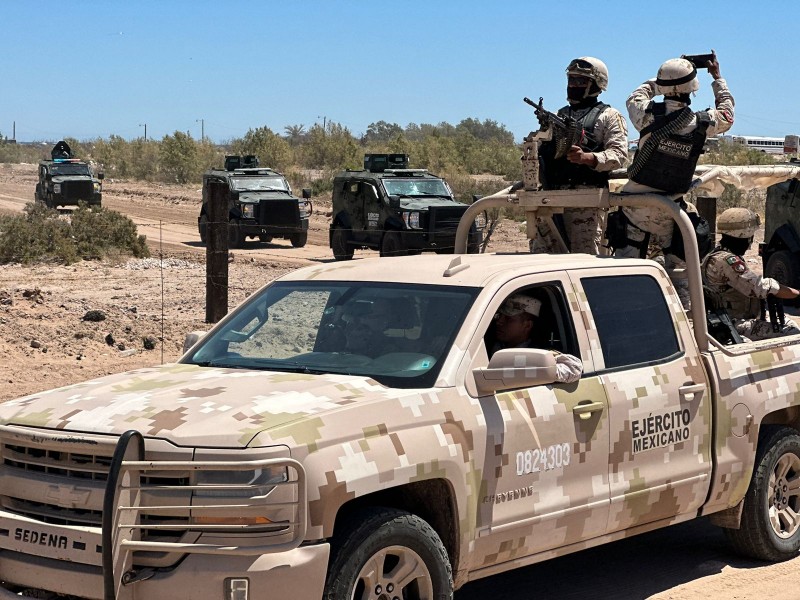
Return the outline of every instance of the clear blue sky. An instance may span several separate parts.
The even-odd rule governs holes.
[[[148,137],[159,138],[180,129],[200,138],[202,118],[206,135],[217,142],[243,136],[250,128],[265,126],[282,135],[286,126],[335,120],[358,136],[373,122],[458,124],[464,118],[492,119],[506,126],[519,140],[537,124],[522,98],[543,96],[551,111],[565,104],[565,67],[574,56],[594,55],[608,63],[611,87],[601,98],[622,111],[628,94],[647,78],[654,77],[660,62],[684,53],[702,53],[714,48],[737,103],[733,134],[778,136],[800,132],[800,85],[796,65],[797,0],[780,0],[757,3],[710,0],[655,2],[501,0],[497,2],[465,0],[319,0],[239,1],[2,0],[0,7],[0,132],[10,137],[14,121],[19,141],[52,140],[69,136],[80,140],[117,134],[128,140],[142,135],[146,123]],[[709,75],[704,71],[693,109],[713,105]]]

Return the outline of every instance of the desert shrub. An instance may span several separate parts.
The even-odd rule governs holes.
[[[8,263],[12,262],[25,263],[48,261],[68,264],[76,262],[79,258],[74,241],[71,236],[71,228],[69,222],[61,218],[56,210],[30,203],[25,206],[24,214],[4,217],[0,217],[0,263]]]
[[[72,214],[71,222],[72,232],[78,255],[85,259],[98,258],[120,254],[129,254],[138,258],[150,256],[145,236],[137,234],[137,229],[132,220],[120,213],[103,208],[90,208],[82,203]]]
[[[74,211],[71,220],[62,217],[56,210],[29,203],[22,214],[0,218],[0,263],[18,262],[23,263],[42,262],[73,263],[84,258],[98,258],[128,254],[138,257],[150,256],[143,236],[137,236],[135,224],[126,217],[118,213],[104,209],[90,209],[83,204]]]
[[[766,194],[766,190],[754,190],[744,191],[729,184],[724,184],[724,190],[717,202],[717,215],[728,208],[739,207],[744,207],[763,215],[765,210]]]

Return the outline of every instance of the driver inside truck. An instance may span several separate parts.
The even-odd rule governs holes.
[[[500,307],[494,317],[494,334],[495,340],[489,349],[489,356],[493,355],[497,350],[512,348],[529,348],[536,347],[533,343],[532,339],[542,306],[542,301],[518,292],[508,297]],[[583,365],[581,359],[570,354],[561,353],[555,350],[551,350],[555,358],[556,363],[557,383],[571,383],[580,379]]]

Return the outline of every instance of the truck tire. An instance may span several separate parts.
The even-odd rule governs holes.
[[[331,247],[335,260],[339,261],[344,260],[351,260],[354,255],[354,247],[348,243],[350,237],[347,229],[341,226],[335,226],[331,234]]]
[[[303,231],[301,232],[295,233],[290,236],[290,241],[293,247],[300,248],[306,245],[308,236],[308,231]]]
[[[229,238],[228,244],[230,249],[241,248],[244,244],[245,238],[240,227],[240,223],[238,219],[230,219],[228,228]]]
[[[200,239],[202,244],[207,244],[208,232],[208,218],[206,214],[202,214],[199,219],[198,226],[199,233]]]
[[[726,534],[734,549],[742,555],[766,561],[781,561],[796,557],[800,548],[800,519],[796,518],[800,510],[800,436],[796,430],[788,427],[768,427],[763,430],[757,451],[754,472],[746,495],[739,529],[725,529]]]
[[[400,233],[396,231],[387,231],[384,235],[381,243],[380,256],[383,257],[402,256],[408,254],[408,250],[403,247],[402,240]]]
[[[788,250],[781,250],[776,252],[768,259],[765,271],[765,276],[775,279],[780,283],[789,286],[797,288],[800,284],[800,258],[794,253]]]
[[[452,571],[447,552],[438,535],[428,523],[417,516],[401,510],[375,507],[356,512],[354,518],[337,525],[337,530],[332,543],[324,600],[333,600],[371,598],[401,598],[405,600],[439,599],[453,599]]]

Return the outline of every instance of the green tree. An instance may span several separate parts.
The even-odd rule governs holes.
[[[171,136],[164,136],[161,141],[159,155],[163,172],[173,181],[179,183],[185,183],[199,180],[202,170],[197,160],[198,150],[196,141],[187,133],[177,131]]]
[[[293,164],[293,154],[288,142],[269,128],[265,126],[254,129],[250,129],[244,137],[233,142],[232,147],[235,153],[244,155],[249,154],[257,156],[261,164],[284,172]]]

